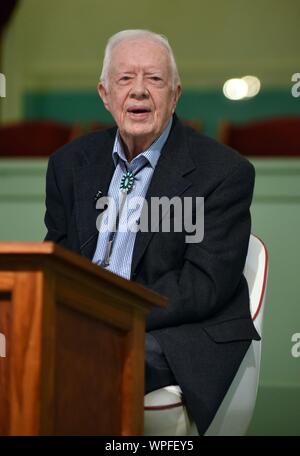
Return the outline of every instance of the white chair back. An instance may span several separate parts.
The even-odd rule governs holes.
[[[265,297],[265,293],[267,281],[268,261],[268,254],[265,246],[259,238],[251,234],[249,242],[248,252],[245,264],[244,273],[248,284],[250,299],[250,310],[254,324],[259,334],[262,335],[262,326],[264,310]]]
[[[219,436],[234,435],[244,435],[248,429],[254,410],[257,394],[260,368],[261,350],[261,342],[253,340],[219,409],[205,435]],[[144,415],[145,435],[198,435],[195,423],[190,421],[185,407],[181,402],[181,388],[177,385],[173,385],[148,393],[145,397],[145,411]],[[248,284],[250,299],[250,308],[253,321],[258,333],[262,336],[262,328],[264,309],[268,268],[268,256],[266,248],[263,243],[258,237],[251,235],[244,270],[244,274]]]
[[[240,436],[246,433],[252,418],[255,406],[259,381],[261,354],[261,342],[253,340],[223,401],[215,417],[205,435],[218,436],[226,436],[231,435]],[[250,310],[254,324],[260,336],[262,336],[262,327],[264,311],[268,268],[268,255],[266,247],[259,238],[251,234],[248,249],[244,270],[244,274],[248,284],[250,299]]]

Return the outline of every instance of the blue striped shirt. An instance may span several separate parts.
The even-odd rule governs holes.
[[[113,198],[117,207],[121,193],[120,188],[120,184],[122,177],[126,171],[125,162],[128,170],[134,173],[137,171],[135,184],[131,191],[126,196],[126,202],[130,207],[130,199],[134,197],[140,197],[145,198],[153,173],[163,147],[168,137],[172,123],[172,118],[171,118],[162,134],[153,142],[149,148],[138,155],[129,163],[125,156],[120,137],[119,130],[117,132],[112,153],[113,160],[116,167],[109,187],[108,196]],[[116,231],[115,235],[109,265],[105,268],[112,272],[125,278],[130,280],[132,258],[136,234],[133,230],[123,228]],[[101,232],[101,226],[96,247],[92,262],[99,264],[104,260],[109,236],[108,230]],[[133,220],[136,224],[141,214],[142,206],[127,210],[127,215],[128,219]],[[126,220],[124,219],[126,212],[124,207],[120,215],[120,221],[119,226],[125,226]],[[110,208],[105,211],[109,218]],[[101,223],[104,223],[104,216]]]

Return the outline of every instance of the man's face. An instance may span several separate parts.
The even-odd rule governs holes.
[[[180,86],[173,88],[173,79],[168,54],[165,48],[157,42],[146,40],[126,40],[116,45],[112,52],[111,61],[108,77],[108,87],[104,87],[101,82],[97,88],[105,106],[112,114],[120,130],[121,135],[125,141],[135,139],[151,143],[162,132],[175,109],[180,92]]]

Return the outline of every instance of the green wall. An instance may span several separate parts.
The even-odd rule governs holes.
[[[110,35],[125,28],[148,28],[167,35],[174,49],[183,85],[183,93],[176,111],[181,117],[202,120],[205,134],[216,136],[220,120],[243,121],[273,115],[300,114],[300,98],[294,99],[291,94],[291,75],[299,71],[299,28],[300,0],[188,0],[184,1],[134,0],[109,2],[102,0],[20,0],[19,5],[4,36],[0,71],[6,75],[7,97],[0,100],[0,120],[6,122],[27,118],[49,118],[67,122],[110,121],[110,116],[104,109],[96,93],[96,85],[100,72],[105,42]],[[257,171],[255,194],[252,209],[253,231],[266,242],[270,256],[270,268],[262,351],[262,365],[257,406],[249,434],[300,435],[300,358],[291,357],[291,335],[300,331],[299,282],[300,182],[300,160],[271,160],[253,160]],[[46,231],[43,226],[46,160],[1,160],[0,161],[0,240],[42,240]],[[262,90],[253,100],[230,102],[222,96],[222,85],[227,78],[253,74],[261,78]]]
[[[298,0],[187,0],[162,1],[158,0],[133,0],[108,2],[103,0],[21,0],[4,37],[3,50],[3,60],[0,70],[7,76],[7,98],[1,101],[2,118],[6,121],[23,118],[23,95],[31,91],[93,91],[96,86],[101,67],[105,42],[111,34],[126,28],[148,28],[167,35],[174,49],[184,89],[211,90],[219,93],[225,80],[231,77],[238,77],[248,74],[255,74],[261,79],[263,90],[281,88],[287,91],[291,88],[291,75],[299,70],[299,54],[298,39],[300,4]]]
[[[185,89],[179,101],[176,112],[180,117],[188,119],[196,119],[202,122],[204,133],[217,138],[219,123],[224,119],[236,122],[241,122],[268,116],[281,115],[300,115],[300,98],[293,98],[289,89],[270,89],[263,91],[255,98],[241,101],[231,101],[225,98],[221,92],[216,90],[197,90]],[[105,109],[96,91],[61,91],[32,91],[25,94],[23,100],[23,117],[29,119],[39,118],[46,119],[55,119],[59,121],[71,123],[75,122],[88,123],[94,121],[113,122],[112,117]]]

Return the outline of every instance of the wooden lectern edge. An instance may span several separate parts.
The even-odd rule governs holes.
[[[11,292],[3,294],[0,309],[0,321],[7,338],[7,358],[9,362],[1,362],[0,395],[0,435],[30,435],[143,435],[144,374],[144,335],[145,331],[143,306],[150,308],[164,305],[166,298],[139,284],[125,279],[96,266],[88,259],[52,242],[0,242],[0,288]],[[87,285],[97,282],[99,278],[99,287],[114,289],[114,300],[103,299],[101,315],[95,311],[93,289],[87,291]],[[82,295],[75,296],[81,283],[73,291],[71,280],[80,276],[87,299],[83,306],[77,306]],[[71,296],[75,301],[71,308],[80,312],[69,312],[67,299]],[[141,301],[138,311],[134,310],[135,301]]]
[[[37,242],[0,241],[0,255],[22,255],[26,256],[35,255],[39,255],[43,256],[48,255],[54,255],[55,259],[66,263],[73,264],[89,273],[100,277],[115,286],[123,288],[126,287],[129,292],[150,302],[152,306],[161,307],[166,307],[168,303],[168,298],[136,282],[128,280],[94,264],[87,258],[69,250],[51,241]]]

